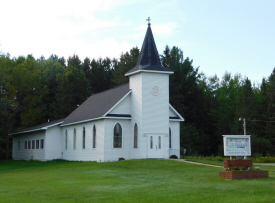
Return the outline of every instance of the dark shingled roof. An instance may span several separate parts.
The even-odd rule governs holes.
[[[156,71],[172,72],[170,69],[164,68],[161,64],[158,52],[156,46],[151,28],[149,22],[148,26],[144,41],[142,47],[141,51],[139,55],[138,61],[135,67],[129,71],[124,75],[126,75],[130,74],[139,70]]]
[[[91,96],[75,110],[67,117],[62,125],[84,121],[102,117],[105,114],[121,99],[130,91],[129,88],[129,84],[125,84],[116,88],[104,91],[105,92],[98,93]]]
[[[63,119],[56,120],[41,124],[27,128],[16,132],[9,135],[11,135],[18,134],[28,132],[42,130],[46,130],[42,128],[47,128],[47,127],[55,125],[60,124],[64,121],[64,117]]]

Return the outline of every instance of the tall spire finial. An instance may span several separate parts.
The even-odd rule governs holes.
[[[148,25],[151,25],[150,22],[151,19],[150,18],[149,16],[148,19],[145,20],[148,21]]]

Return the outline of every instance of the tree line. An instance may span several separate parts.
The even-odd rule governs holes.
[[[170,78],[170,102],[180,114],[184,117],[185,121],[181,126],[181,148],[186,149],[188,154],[207,155],[223,155],[222,135],[229,134],[243,134],[243,123],[238,120],[245,117],[247,126],[247,134],[251,134],[252,148],[252,153],[275,155],[275,135],[275,67],[269,78],[262,78],[262,83],[257,86],[253,85],[249,79],[237,74],[225,73],[223,77],[212,76],[208,77],[192,65],[193,61],[188,58],[184,58],[182,50],[175,46],[171,48],[166,46],[160,57],[163,66],[174,71]],[[11,158],[11,136],[7,136],[12,132],[52,120],[64,118],[68,115],[91,95],[120,85],[128,82],[128,78],[123,75],[135,66],[140,52],[139,47],[133,47],[129,52],[123,53],[118,59],[102,58],[92,60],[87,57],[82,61],[76,54],[66,59],[53,54],[46,60],[43,56],[36,60],[32,55],[10,58],[9,54],[0,54],[0,159]]]

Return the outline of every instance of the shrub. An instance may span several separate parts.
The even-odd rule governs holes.
[[[177,159],[179,158],[175,155],[171,155],[170,158],[171,159]]]
[[[126,160],[122,157],[121,157],[117,160],[119,161]]]

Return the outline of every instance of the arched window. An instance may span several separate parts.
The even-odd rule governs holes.
[[[113,147],[116,148],[121,148],[122,146],[122,129],[120,124],[118,123],[117,123],[114,128],[114,138]]]
[[[73,149],[76,149],[76,129],[74,127],[74,133],[73,137],[74,135],[73,140]]]
[[[93,148],[96,148],[96,127],[94,124],[93,129]]]
[[[66,128],[65,135],[65,149],[67,149],[68,145],[67,146],[68,142],[68,132]]]
[[[85,149],[85,127],[83,127],[83,149]]]
[[[138,128],[137,124],[135,124],[134,129],[134,148],[138,148]]]
[[[169,126],[169,147],[171,150],[171,128]]]

